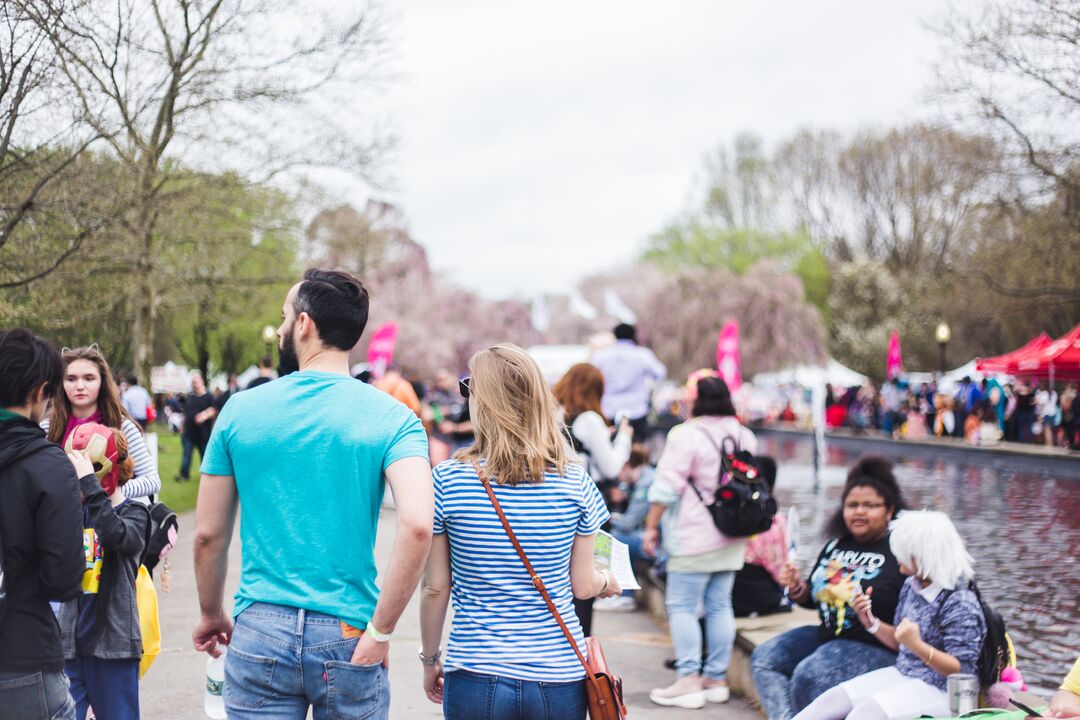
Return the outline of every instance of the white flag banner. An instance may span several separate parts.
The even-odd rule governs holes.
[[[550,326],[550,314],[545,296],[539,296],[533,300],[531,310],[531,323],[534,329],[540,333],[546,333]]]
[[[598,316],[598,310],[588,303],[578,290],[575,290],[570,293],[569,299],[570,311],[574,314],[587,320],[595,320]]]
[[[605,290],[604,299],[605,313],[610,316],[615,318],[624,323],[632,324],[636,324],[636,315],[632,309],[631,310],[612,289]]]

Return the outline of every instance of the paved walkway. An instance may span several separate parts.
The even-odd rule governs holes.
[[[181,517],[181,534],[179,543],[170,556],[172,567],[172,588],[169,594],[158,593],[163,637],[163,651],[142,682],[141,695],[142,717],[153,720],[198,720],[205,717],[202,710],[206,656],[192,650],[190,634],[198,617],[198,606],[194,580],[192,552],[194,527],[194,515]],[[644,612],[629,613],[596,613],[594,628],[603,641],[609,664],[623,675],[631,719],[691,718],[722,718],[726,720],[748,720],[759,717],[744,700],[735,699],[723,706],[713,705],[702,711],[673,710],[653,705],[648,699],[649,689],[672,681],[673,673],[663,668],[663,662],[671,653],[669,637],[657,628]],[[428,701],[421,688],[422,671],[416,655],[419,644],[418,601],[415,596],[399,623],[390,651],[392,700],[390,718],[404,720],[442,717],[441,709]],[[380,569],[386,565],[393,537],[395,516],[393,510],[383,510],[376,551]],[[230,550],[230,570],[227,587],[231,593],[238,581],[240,563],[239,540],[237,535]]]

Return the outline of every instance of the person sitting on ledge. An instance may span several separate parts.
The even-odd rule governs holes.
[[[873,587],[874,615],[886,622],[891,622],[903,581],[897,561],[889,546],[889,521],[907,507],[892,471],[892,463],[883,457],[864,456],[850,469],[837,511],[826,526],[827,541],[808,579],[801,579],[794,564],[786,566],[783,577],[791,599],[805,607],[818,609],[821,625],[794,628],[758,646],[752,655],[751,666],[755,687],[768,720],[787,720],[829,688],[868,671],[893,665],[897,655],[862,627],[851,604],[855,597],[853,581],[857,581],[866,592]]]
[[[1080,718],[1080,657],[1076,662],[1058,690],[1052,698],[1049,710],[1049,716],[1055,718],[1066,718],[1073,719]]]

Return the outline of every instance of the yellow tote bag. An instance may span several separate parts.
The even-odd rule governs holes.
[[[140,662],[139,675],[141,679],[156,659],[161,649],[161,640],[157,593],[152,580],[145,566],[140,565],[136,581],[136,596],[143,650],[143,654]]]

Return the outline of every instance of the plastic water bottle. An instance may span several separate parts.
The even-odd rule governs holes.
[[[223,696],[225,663],[227,651],[226,646],[218,645],[222,655],[218,658],[208,657],[206,668],[206,686],[204,700],[204,710],[207,717],[213,720],[225,720],[227,716]]]

